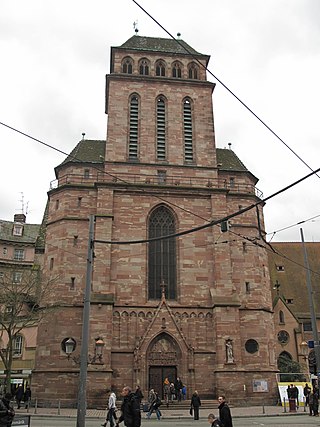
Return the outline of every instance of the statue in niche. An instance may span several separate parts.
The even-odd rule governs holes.
[[[232,340],[228,339],[226,342],[226,359],[227,363],[234,363],[233,347]]]

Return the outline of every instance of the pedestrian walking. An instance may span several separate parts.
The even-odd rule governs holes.
[[[179,377],[178,376],[174,384],[176,397],[179,403],[180,401],[181,403],[182,393],[183,383]]]
[[[159,408],[160,407],[162,403],[160,398],[157,392],[155,392],[152,388],[150,391],[149,400],[150,398],[149,403],[150,403],[149,410],[146,416],[146,418],[150,419],[153,412],[155,411],[158,420],[162,419],[161,418],[162,414]]]
[[[193,412],[194,420],[199,420],[199,410],[201,405],[201,401],[197,391],[195,391],[192,396],[191,401],[191,408],[189,409],[193,410],[190,412]]]
[[[135,394],[139,403],[140,406],[141,404],[141,402],[144,397],[143,392],[142,394],[141,388],[138,384],[136,387]]]
[[[117,419],[116,410],[117,410],[116,405],[116,396],[114,392],[110,389],[107,390],[108,396],[108,401],[106,418],[105,422],[101,425],[104,427],[106,427],[109,420],[110,426],[110,427],[114,427]]]
[[[15,392],[15,399],[17,403],[17,407],[19,410],[21,406],[21,402],[23,398],[24,394],[24,392],[23,385],[20,383],[17,388]]]
[[[6,393],[0,400],[0,427],[11,427],[13,419],[15,415],[15,412],[11,403],[12,396],[10,393]]]
[[[24,400],[25,408],[26,409],[28,409],[30,407],[31,401],[31,396],[32,394],[30,386],[27,385],[25,390],[23,400]]]
[[[173,402],[173,401],[176,397],[175,392],[175,388],[174,383],[171,383],[170,386],[170,394],[171,402]]]
[[[217,417],[216,419],[216,416],[212,413],[208,415],[208,421],[211,426],[212,427],[224,427],[223,425]]]
[[[135,395],[132,391],[130,387],[126,386],[122,390],[121,394],[123,397],[123,401],[121,407],[121,415],[117,421],[115,426],[119,426],[122,421],[126,427],[141,427],[141,417],[140,406],[137,399]]]
[[[306,383],[303,390],[303,393],[305,397],[305,406],[309,406],[309,398],[311,391],[311,387],[307,384],[309,383]]]
[[[292,397],[295,401],[296,409],[300,408],[299,407],[299,390],[297,386],[295,385],[293,385],[292,388]]]
[[[168,378],[166,377],[163,384],[163,390],[165,402],[167,407],[169,407],[170,391],[170,382]]]
[[[218,405],[219,413],[219,418],[224,427],[233,427],[231,412],[229,407],[226,402],[225,396],[221,395],[218,397],[219,407]]]
[[[313,415],[315,416],[319,416],[319,389],[315,386],[314,385],[313,392]]]

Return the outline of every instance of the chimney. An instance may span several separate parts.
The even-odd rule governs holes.
[[[26,215],[22,213],[18,213],[20,214],[15,214],[14,217],[14,222],[21,223],[25,223],[26,221]]]

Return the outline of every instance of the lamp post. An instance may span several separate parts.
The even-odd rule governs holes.
[[[300,344],[300,349],[302,357],[303,355],[304,363],[308,374],[309,376],[309,372],[308,355],[308,343],[306,341],[302,341]],[[308,378],[307,379],[308,381]]]

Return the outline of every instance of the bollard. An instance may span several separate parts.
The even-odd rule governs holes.
[[[306,398],[304,395],[303,399],[304,407],[304,412],[306,412]]]
[[[36,415],[37,411],[37,397],[35,400],[35,408],[34,412]]]
[[[287,412],[286,409],[286,399],[284,396],[284,412],[286,413]]]
[[[60,415],[60,413],[61,403],[59,399],[58,404],[58,415]]]
[[[262,410],[262,414],[265,414],[265,407],[263,403]]]

